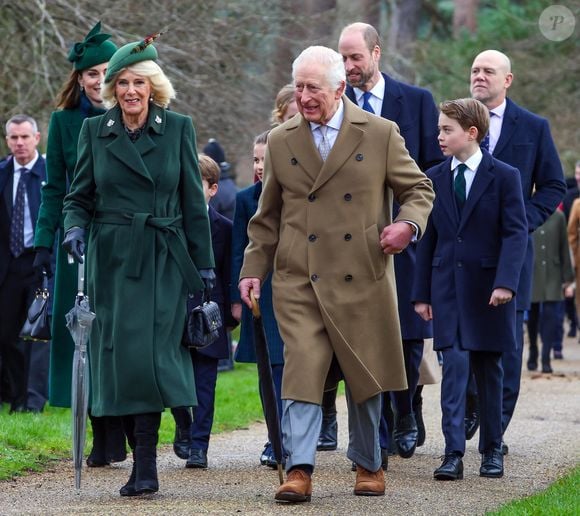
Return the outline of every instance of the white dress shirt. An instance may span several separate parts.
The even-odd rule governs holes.
[[[27,191],[25,189],[24,198],[24,248],[32,248],[34,244],[34,232],[28,199]],[[13,161],[14,168],[13,181],[13,207],[16,200],[17,189],[21,174],[20,169],[25,168],[30,172],[34,166],[39,156],[36,151],[35,157],[29,162],[23,165],[21,165],[14,160]]]
[[[483,155],[479,147],[478,150],[463,163],[468,167],[464,172],[464,174],[466,185],[466,200],[467,200],[472,185],[478,168],[482,160]],[[455,157],[453,157],[451,164],[451,171],[453,171],[453,180],[457,175],[457,168],[462,162]]]
[[[506,107],[507,105],[505,98],[503,103],[498,106],[490,111],[489,146],[489,151],[492,155],[500,136]]]
[[[371,95],[368,101],[373,110],[375,115],[381,116],[382,109],[385,92],[385,82],[384,78],[381,73],[378,81],[375,85],[370,91]],[[357,102],[358,106],[362,108],[364,101],[363,96],[365,92],[358,88],[353,88]]]
[[[344,118],[344,110],[343,101],[340,99],[339,107],[333,116],[326,125],[327,129],[326,133],[326,137],[331,150],[334,145]],[[322,135],[321,131],[317,130],[321,125],[310,121],[310,125],[314,140],[314,143],[317,149],[318,149],[322,140]]]

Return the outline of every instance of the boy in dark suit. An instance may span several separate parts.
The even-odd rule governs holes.
[[[215,394],[219,360],[230,356],[227,331],[238,325],[230,314],[230,276],[232,221],[220,214],[208,204],[208,210],[215,263],[216,284],[211,293],[211,300],[219,305],[223,323],[218,340],[202,350],[190,350],[193,364],[197,404],[193,412],[193,422],[188,408],[171,409],[176,422],[176,434],[174,444],[174,451],[178,457],[187,459],[186,468],[207,468],[207,451],[213,422]],[[206,204],[217,193],[220,169],[217,163],[207,155],[200,155],[199,164]],[[202,303],[202,294],[198,293],[188,299],[188,311]]]
[[[480,398],[480,415],[481,419],[479,449],[482,456],[480,477],[503,477],[502,432],[502,379],[501,354],[516,346],[516,306],[513,298],[516,293],[527,242],[527,225],[519,172],[480,149],[479,144],[489,128],[489,113],[483,104],[473,98],[442,102],[439,120],[439,144],[447,160],[427,171],[437,194],[425,234],[417,248],[417,265],[413,296],[416,312],[425,320],[433,319],[435,349],[443,352],[443,377],[441,391],[442,425],[446,446],[442,465],[433,472],[436,480],[454,480],[463,478],[465,395],[471,367],[474,373]]]

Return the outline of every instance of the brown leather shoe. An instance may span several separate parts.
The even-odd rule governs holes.
[[[357,473],[354,494],[358,496],[383,496],[385,493],[385,485],[384,472],[382,468],[375,472],[369,471],[357,464]]]
[[[286,482],[279,487],[275,495],[275,500],[287,502],[308,502],[311,500],[312,486],[311,476],[305,471],[301,469],[295,468],[288,473]]]

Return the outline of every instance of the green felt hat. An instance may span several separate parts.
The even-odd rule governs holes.
[[[91,30],[82,42],[77,42],[72,46],[68,55],[68,60],[74,64],[74,69],[79,71],[84,70],[96,65],[108,62],[117,50],[117,46],[110,40],[111,36],[110,34],[101,33],[101,22],[99,21]]]
[[[114,77],[118,73],[123,69],[133,64],[143,61],[149,60],[156,61],[158,57],[157,49],[151,43],[163,33],[159,33],[153,34],[140,41],[129,43],[117,50],[109,62],[105,79],[105,83],[110,82]]]

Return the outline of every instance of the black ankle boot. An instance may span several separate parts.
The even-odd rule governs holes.
[[[131,473],[128,481],[119,491],[121,496],[136,496],[135,486],[136,472],[136,467],[135,456],[133,453],[133,464]]]
[[[140,446],[138,445],[135,450],[136,464],[136,472],[134,486],[135,493],[139,495],[143,494],[154,493],[158,491],[159,487],[156,464],[156,446]]]
[[[136,466],[134,487],[135,491],[135,495],[139,495],[158,492],[159,487],[156,463],[156,448],[158,440],[158,434],[161,418],[161,413],[151,413],[147,414],[134,415],[134,434],[136,446],[134,451],[135,463]]]
[[[336,401],[337,389],[333,389],[328,391],[324,392],[321,406],[322,412],[322,421],[321,428],[317,444],[317,451],[331,451],[337,449],[337,434],[338,428],[336,416],[337,416]]]
[[[89,413],[93,436],[92,449],[86,461],[87,467],[102,467],[109,464],[106,453],[106,417],[95,417]]]

